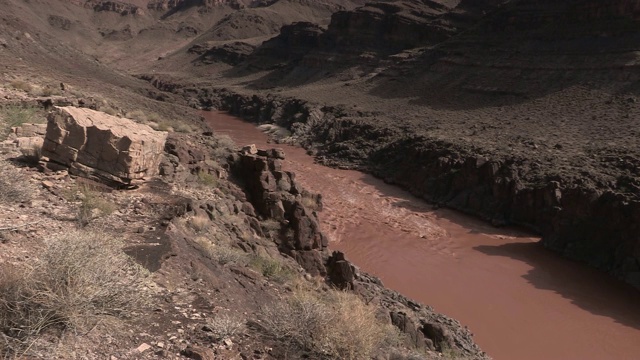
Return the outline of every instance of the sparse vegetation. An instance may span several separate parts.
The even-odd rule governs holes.
[[[44,116],[38,116],[38,108],[31,106],[25,106],[9,105],[0,109],[0,130],[5,136],[10,129],[10,128],[19,126],[25,123],[42,123],[46,120]]]
[[[15,89],[23,91],[27,93],[31,93],[33,90],[33,86],[29,83],[25,81],[21,80],[15,80],[10,83],[10,86]]]
[[[133,110],[135,111],[127,112],[125,115],[126,118],[134,120],[138,122],[143,123],[147,122],[147,117],[145,113],[141,110]]]
[[[62,91],[58,88],[50,86],[46,86],[41,89],[40,88],[39,95],[42,96],[46,97],[51,96],[57,96],[62,94]]]
[[[194,131],[191,125],[187,124],[183,122],[178,122],[175,126],[174,128],[176,132],[185,133],[191,133]]]
[[[293,270],[282,263],[282,262],[275,259],[262,256],[256,255],[250,261],[249,265],[264,276],[278,283],[285,283],[294,278],[296,274]]]
[[[381,323],[375,315],[377,309],[373,306],[364,304],[356,295],[336,291],[322,292],[303,290],[298,290],[292,296],[263,309],[261,316],[262,325],[270,336],[283,342],[289,347],[313,352],[320,356],[339,359],[366,359],[371,357],[377,349],[390,346],[398,339],[397,330],[391,325]]]
[[[148,295],[143,288],[147,273],[122,252],[120,242],[113,238],[105,235],[81,231],[73,231],[58,237],[49,239],[40,255],[25,269],[3,269],[0,273],[0,331],[3,335],[0,350],[5,357],[20,355],[26,350],[34,339],[45,332],[68,330],[75,332],[88,330],[105,317],[116,318],[125,318],[133,315],[147,304]]]
[[[231,264],[242,265],[246,265],[249,261],[249,255],[245,252],[228,244],[217,244],[204,237],[197,237],[195,240],[202,248],[211,259],[221,265]]]
[[[264,232],[267,234],[272,237],[276,235],[279,230],[281,229],[282,225],[280,222],[274,219],[267,219],[261,222],[261,226]]]
[[[219,159],[223,159],[228,157],[231,153],[235,151],[236,147],[237,147],[234,141],[227,135],[215,135],[216,145],[214,151],[214,156]]]
[[[211,320],[209,320],[204,328],[211,333],[216,340],[221,340],[225,339],[230,338],[239,333],[244,328],[245,322],[239,315],[227,313],[216,314]]]
[[[206,230],[210,227],[211,223],[209,218],[205,216],[201,215],[199,215],[191,218],[188,222],[191,228],[197,233],[201,233],[206,232]]]
[[[174,130],[172,123],[164,119],[161,119],[157,121],[153,121],[153,122],[149,124],[154,130],[160,131],[164,131],[173,132]]]
[[[210,172],[203,171],[202,170],[197,173],[198,182],[204,185],[211,187],[216,187],[218,183],[218,181],[217,177],[212,174],[208,173]]]
[[[91,221],[98,217],[109,215],[115,211],[116,207],[114,203],[104,198],[96,188],[87,184],[78,184],[77,186],[66,192],[65,197],[70,201],[80,201],[77,214],[77,220],[81,226],[86,226]]]
[[[0,161],[0,203],[12,203],[27,200],[31,198],[32,190],[30,187],[29,183],[19,170],[5,161]]]
[[[101,111],[109,115],[116,116],[118,115],[118,110],[114,109],[113,107],[107,106],[103,106],[105,107],[101,107],[100,110]]]

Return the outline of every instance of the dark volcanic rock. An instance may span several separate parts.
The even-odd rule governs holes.
[[[195,45],[189,48],[188,52],[201,55],[194,61],[195,63],[210,64],[220,62],[232,65],[237,65],[244,61],[254,50],[254,46],[241,42],[234,42],[221,45],[215,45],[210,47],[206,44],[201,44]]]
[[[48,20],[49,25],[50,25],[55,28],[58,28],[64,30],[68,30],[70,29],[72,24],[70,20],[69,19],[62,16],[56,15],[50,15],[47,20]]]
[[[435,21],[449,10],[446,6],[434,1],[394,1],[390,2],[373,2],[353,11],[346,11],[335,13],[323,40],[325,48],[337,47],[351,52],[355,49],[378,51],[382,53],[393,53],[409,48],[441,42],[453,34],[453,30],[447,24]]]
[[[285,156],[281,149],[271,149],[269,150],[258,150],[256,155],[244,150],[241,154],[237,162],[233,165],[234,171],[243,183],[250,201],[259,215],[267,219],[274,219],[281,223],[281,232],[285,235],[280,246],[281,250],[290,255],[308,272],[313,275],[325,275],[326,271],[324,265],[328,243],[326,236],[322,233],[315,213],[304,206],[302,201],[303,195],[313,197],[308,193],[300,191],[300,186],[296,184],[293,174],[282,171],[281,159]]]
[[[298,22],[290,25],[283,26],[280,31],[280,34],[260,45],[250,57],[249,65],[259,68],[266,69],[290,64],[300,60],[311,50],[318,47],[320,42],[320,36],[324,30],[320,26],[312,23],[304,22]]]

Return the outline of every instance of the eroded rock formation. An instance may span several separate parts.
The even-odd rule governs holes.
[[[96,179],[111,185],[126,186],[138,181],[147,179],[157,174],[167,134],[166,132],[155,131],[146,125],[138,124],[130,120],[116,117],[90,109],[70,107],[55,107],[49,115],[42,155],[48,158],[50,166],[69,168],[70,173]]]
[[[327,253],[328,240],[325,235],[321,233],[316,213],[308,207],[321,208],[321,198],[317,195],[310,194],[302,189],[295,179],[295,174],[282,170],[282,160],[285,156],[283,151],[279,149],[272,149],[267,151],[259,150],[254,155],[252,151],[246,151],[241,155],[235,166],[237,173],[244,183],[249,199],[259,214],[265,218],[273,219],[281,223],[282,243],[278,245],[282,251],[290,255],[308,272],[313,275],[326,275],[324,264]]]

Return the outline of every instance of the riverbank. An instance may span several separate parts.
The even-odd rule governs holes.
[[[640,324],[640,313],[635,309],[640,296],[634,289],[611,280],[606,274],[584,265],[569,261],[543,247],[532,234],[507,227],[497,228],[484,222],[448,209],[433,210],[432,205],[398,188],[372,176],[357,171],[328,168],[318,163],[301,148],[280,143],[287,155],[285,165],[296,172],[296,179],[307,188],[323,195],[323,210],[319,215],[323,230],[329,238],[329,248],[341,250],[359,267],[381,278],[385,285],[457,319],[473,331],[475,341],[495,359],[598,359],[612,357],[627,358],[634,350]],[[218,133],[228,135],[240,144],[251,143],[265,147],[269,140],[253,123],[245,122],[226,114],[209,113],[204,116]]]
[[[539,151],[522,144],[513,151],[492,151],[481,144],[428,135],[422,131],[408,132],[402,129],[403,122],[380,121],[386,114],[366,113],[341,106],[322,105],[309,100],[237,89],[232,90],[199,83],[176,83],[161,77],[144,77],[158,89],[180,95],[193,106],[223,110],[254,123],[273,123],[288,129],[293,133],[288,140],[299,144],[315,154],[319,161],[330,166],[362,170],[409,190],[413,194],[438,205],[452,208],[478,217],[495,225],[519,225],[541,234],[544,246],[568,258],[581,261],[604,271],[636,287],[640,287],[640,264],[637,249],[640,230],[636,221],[640,213],[640,204],[634,192],[625,187],[624,181],[611,181],[612,176],[625,177],[606,166],[568,167],[562,164],[562,147]],[[602,154],[595,154],[593,160],[597,162]]]

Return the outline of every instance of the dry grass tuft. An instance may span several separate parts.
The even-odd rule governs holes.
[[[95,188],[87,184],[78,184],[76,187],[66,192],[65,197],[70,201],[80,201],[76,217],[77,221],[81,226],[85,226],[93,220],[100,217],[109,215],[116,210],[116,205],[112,202],[104,198],[101,193]]]
[[[218,159],[226,159],[229,155],[237,150],[237,146],[230,136],[226,135],[215,135],[214,139],[216,142],[213,154],[214,157]]]
[[[209,257],[216,262],[221,265],[231,264],[243,266],[249,264],[249,255],[245,252],[228,244],[216,244],[204,237],[197,237],[195,240],[202,248]]]
[[[253,268],[267,278],[281,284],[288,282],[296,276],[295,271],[285,265],[280,261],[262,256],[256,255],[250,260],[249,266]]]
[[[185,133],[193,133],[194,131],[193,127],[190,125],[186,123],[182,122],[178,122],[174,127],[176,132]]]
[[[0,203],[13,203],[28,200],[32,197],[33,189],[26,177],[16,168],[11,164],[5,161],[0,161]]]
[[[301,290],[294,293],[291,297],[277,303],[263,310],[261,317],[262,324],[270,336],[285,343],[290,347],[313,352],[320,356],[342,359],[366,359],[371,357],[375,351],[383,347],[392,346],[392,342],[397,341],[397,330],[391,325],[381,323],[375,316],[377,308],[365,304],[355,295],[343,292],[331,291],[325,293]]]
[[[33,90],[33,85],[25,81],[19,80],[15,80],[10,83],[10,86],[15,89],[23,91],[27,93],[31,93]]]
[[[209,218],[205,216],[201,215],[199,215],[191,218],[188,222],[189,226],[197,233],[201,233],[206,232],[207,229],[211,226],[211,222]]]
[[[238,316],[240,315],[225,313],[215,315],[211,320],[209,320],[204,328],[211,333],[217,341],[233,337],[242,331],[245,325],[245,320]]]
[[[44,116],[38,116],[39,109],[37,107],[29,106],[8,105],[0,109],[0,132],[2,135],[6,135],[12,127],[16,127],[26,123],[42,123],[46,120]]]
[[[148,273],[120,250],[122,243],[111,237],[101,234],[79,231],[71,232],[48,240],[41,254],[30,266],[19,274],[15,271],[0,271],[0,331],[3,335],[3,356],[20,355],[40,335],[46,332],[68,330],[74,332],[87,331],[105,318],[128,318],[148,304],[148,294],[143,287]]]
[[[125,116],[126,118],[134,120],[138,122],[143,123],[147,122],[147,117],[145,113],[141,110],[133,110],[135,111],[127,112]]]
[[[59,88],[47,85],[39,90],[39,95],[45,97],[54,96],[58,96],[62,95],[62,91]]]
[[[209,187],[217,187],[218,183],[218,178],[212,174],[203,170],[202,170],[197,173],[197,176],[198,182]]]

